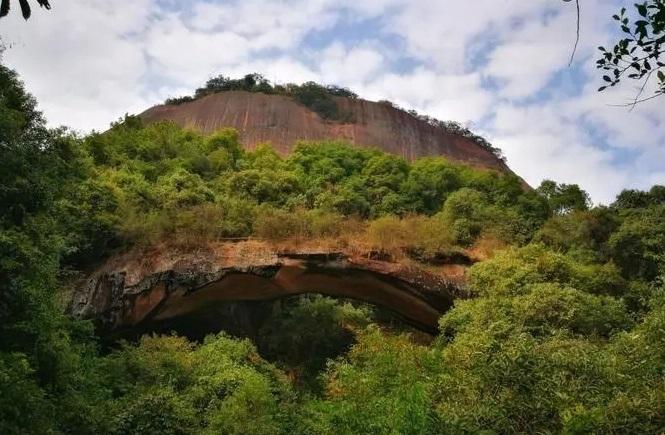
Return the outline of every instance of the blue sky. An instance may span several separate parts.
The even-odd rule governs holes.
[[[608,203],[622,188],[646,188],[655,183],[665,184],[665,99],[644,103],[632,111],[611,106],[627,101],[637,91],[631,82],[608,93],[598,94],[599,76],[594,67],[597,45],[607,45],[617,34],[611,15],[624,5],[631,7],[632,1],[582,0],[581,42],[572,67],[567,67],[575,32],[575,5],[557,0],[365,0],[267,0],[219,1],[139,0],[111,3],[105,0],[53,0],[53,11],[35,11],[31,20],[25,23],[18,13],[0,21],[0,36],[7,47],[2,61],[18,70],[52,125],[66,125],[80,131],[102,130],[125,113],[137,113],[172,96],[188,94],[213,74],[236,76],[258,71],[275,82],[316,81],[347,86],[370,100],[387,99],[438,118],[459,121],[489,138],[497,146],[503,149],[510,166],[534,186],[545,178],[582,185],[596,202]]]

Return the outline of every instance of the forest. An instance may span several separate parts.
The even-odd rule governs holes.
[[[168,123],[143,124],[138,117],[126,116],[105,132],[83,136],[49,127],[15,72],[3,66],[0,70],[0,424],[1,434],[50,433],[103,434],[281,434],[373,433],[436,434],[483,433],[659,433],[665,423],[665,186],[655,186],[648,191],[623,190],[609,206],[594,206],[579,186],[546,181],[533,190],[515,175],[473,168],[437,156],[409,162],[377,150],[354,148],[344,142],[300,143],[290,156],[280,157],[267,145],[243,151],[236,130],[223,130],[206,137]],[[468,294],[439,320],[440,334],[429,339],[378,308],[356,302],[311,295],[284,301],[280,312],[269,319],[256,342],[220,332],[196,341],[177,335],[147,335],[109,347],[102,346],[92,323],[69,318],[64,310],[73,277],[114,253],[162,244],[184,251],[229,238],[258,238],[277,244],[331,238],[342,244],[365,243],[375,250],[425,263],[433,256],[476,249],[485,255],[468,270]]]

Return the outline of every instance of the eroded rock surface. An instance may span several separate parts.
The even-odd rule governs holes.
[[[443,156],[472,165],[506,172],[510,171],[504,162],[488,151],[467,138],[438,129],[404,111],[385,104],[360,99],[336,98],[340,110],[351,115],[352,123],[327,122],[306,107],[285,96],[237,91],[229,91],[207,96],[195,101],[178,105],[157,105],[139,115],[147,121],[171,120],[183,127],[191,128],[208,134],[225,127],[233,127],[239,131],[242,144],[247,149],[254,149],[259,143],[269,143],[282,155],[287,155],[298,140],[343,139],[361,147],[374,148],[412,160],[424,156]]]
[[[436,332],[438,318],[452,305],[454,298],[463,292],[460,282],[413,265],[396,262],[372,260],[364,256],[349,255],[342,252],[318,252],[308,251],[279,253],[264,245],[247,243],[228,243],[200,252],[180,253],[172,250],[156,251],[139,255],[130,253],[111,259],[83,281],[73,296],[69,311],[75,317],[95,320],[102,333],[115,333],[135,329],[150,330],[150,326],[181,318],[196,318],[196,313],[209,311],[210,307],[228,302],[269,300],[306,293],[315,293],[363,301],[390,309],[415,326],[427,332]]]

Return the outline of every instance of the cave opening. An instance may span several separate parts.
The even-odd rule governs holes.
[[[354,299],[330,296],[311,292],[268,300],[241,300],[217,301],[168,319],[146,322],[142,325],[107,338],[110,347],[117,346],[119,339],[137,341],[143,334],[175,334],[199,342],[209,335],[222,332],[234,337],[248,339],[254,343],[261,357],[275,364],[286,372],[295,384],[309,391],[318,391],[321,387],[318,377],[325,369],[328,361],[346,354],[355,342],[356,334],[372,323],[387,333],[409,333],[413,340],[425,344],[434,340],[434,335],[416,328],[398,313],[384,307]]]
[[[289,315],[294,306],[302,305],[306,306],[313,301],[325,300],[338,307],[354,307],[365,312],[368,322],[376,323],[390,330],[414,332],[424,337],[435,336],[432,332],[414,324],[397,312],[389,308],[356,299],[332,296],[315,292],[308,292],[300,294],[265,300],[235,300],[217,301],[179,315],[165,319],[153,319],[145,321],[130,329],[122,330],[110,335],[108,339],[115,340],[119,338],[133,340],[145,334],[178,334],[194,341],[201,341],[208,335],[222,332],[238,338],[248,338],[254,341],[258,338],[264,328],[277,318]],[[314,328],[318,325],[314,323],[301,326]]]

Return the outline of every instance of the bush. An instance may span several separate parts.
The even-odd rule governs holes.
[[[178,105],[196,100],[218,92],[235,91],[257,92],[261,93],[286,95],[305,105],[324,119],[346,122],[353,122],[352,113],[340,112],[333,97],[357,98],[357,95],[347,88],[332,85],[326,86],[320,85],[314,82],[307,82],[300,85],[290,84],[284,86],[272,84],[260,74],[254,73],[239,79],[232,79],[221,75],[209,79],[203,87],[196,89],[194,96],[188,96],[169,98],[163,104],[170,105]]]
[[[651,206],[646,209],[629,210],[625,213],[623,221],[616,231],[611,234],[608,241],[608,246],[613,258],[621,269],[623,276],[629,279],[641,279],[650,281],[657,277],[665,268],[665,253],[663,249],[665,245],[665,206]]]
[[[302,240],[311,236],[311,227],[307,214],[304,210],[300,209],[293,211],[278,209],[270,207],[258,207],[254,225],[254,234],[257,238],[273,241],[283,241],[289,239]]]
[[[410,228],[412,232],[412,236],[408,243],[408,249],[418,251],[419,255],[425,259],[435,257],[440,254],[447,254],[456,250],[454,238],[447,223],[439,216],[429,217],[413,215],[408,215],[402,219],[402,225],[406,228]]]
[[[411,210],[417,213],[432,214],[439,212],[448,195],[461,187],[461,182],[459,168],[443,158],[437,157],[421,158],[413,163],[407,178],[402,184],[401,189],[411,205]]]
[[[606,294],[619,296],[626,290],[626,283],[612,264],[600,265],[581,265],[565,255],[550,251],[544,245],[534,244],[521,248],[513,248],[505,250],[491,259],[473,266],[469,272],[470,284],[477,294],[488,296],[502,296],[523,294],[530,285],[542,283],[556,283],[594,294]]]
[[[236,340],[220,335],[207,337],[202,344],[194,345],[179,337],[143,337],[139,345],[126,345],[103,361],[106,387],[115,391],[113,402],[106,408],[113,425],[113,433],[165,433],[174,434],[207,433],[276,433],[280,403],[285,408],[291,398],[290,389],[284,377],[272,366],[259,357],[254,346],[247,341]]]
[[[525,289],[524,294],[509,298],[488,297],[459,302],[454,309],[441,318],[440,327],[444,336],[452,337],[462,333],[490,328],[494,328],[496,332],[525,331],[536,337],[554,336],[562,332],[589,337],[603,336],[608,337],[617,332],[629,329],[633,322],[623,303],[613,297],[592,295],[569,287],[564,287],[557,284],[535,284]]]
[[[317,378],[329,360],[345,353],[354,341],[354,331],[366,326],[371,320],[372,311],[367,306],[357,306],[319,295],[307,295],[284,300],[278,303],[261,328],[257,341],[257,345],[263,354],[272,361],[277,361],[283,367],[298,371],[299,381],[306,385],[311,389],[316,390],[320,388]]]
[[[129,397],[127,401],[122,404],[122,408],[114,418],[112,424],[111,433],[119,435],[131,434],[166,435],[185,435],[193,433],[192,428],[196,421],[193,407],[176,393],[168,390],[158,389],[152,392],[147,392],[135,397]]]
[[[336,238],[341,236],[345,232],[352,229],[347,225],[344,224],[349,221],[348,219],[337,213],[319,209],[315,209],[307,212],[307,218],[309,221],[310,230],[313,237],[322,238]]]
[[[28,433],[48,433],[54,429],[54,408],[47,399],[45,393],[33,378],[33,372],[25,355],[0,352],[0,403],[0,430],[7,435],[16,435]]]
[[[410,229],[405,227],[399,217],[393,216],[385,216],[370,222],[367,228],[367,241],[371,249],[389,253],[394,253],[403,250],[409,244],[412,239]]]
[[[325,401],[315,401],[306,408],[305,422],[310,424],[305,431],[312,433],[400,433],[419,434],[436,433],[436,428],[433,424],[431,408],[431,357],[427,348],[413,343],[407,335],[391,336],[381,333],[378,327],[371,327],[359,335],[347,358],[338,360],[329,366],[324,378],[326,384]]]

